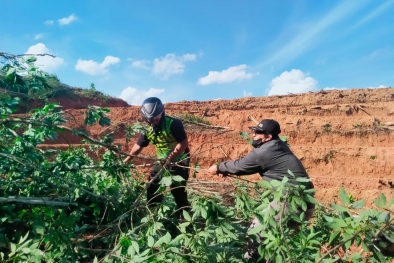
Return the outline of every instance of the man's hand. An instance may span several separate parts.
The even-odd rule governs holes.
[[[208,170],[211,175],[218,175],[220,177],[226,176],[223,174],[222,175],[218,169],[218,167],[215,163],[215,165],[213,165],[208,169],[210,170]]]

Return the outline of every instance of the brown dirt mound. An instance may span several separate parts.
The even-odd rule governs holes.
[[[202,180],[230,181],[235,179],[221,179],[207,175],[205,168],[218,161],[235,159],[245,155],[253,148],[238,134],[243,131],[248,131],[247,127],[253,125],[250,116],[259,121],[264,118],[275,118],[281,125],[282,131],[281,135],[287,135],[293,152],[299,157],[307,169],[317,189],[317,199],[321,202],[326,203],[338,200],[339,187],[343,186],[347,192],[357,199],[366,199],[369,206],[373,199],[383,192],[389,199],[394,197],[394,127],[394,88],[362,89],[324,91],[295,95],[260,97],[253,97],[231,100],[199,101],[185,101],[165,104],[166,113],[175,117],[185,113],[208,120],[214,127],[190,124],[186,125],[192,153],[192,163],[199,163],[202,168],[196,177]],[[113,129],[116,142],[122,145],[124,151],[129,151],[136,139],[126,144],[124,133],[125,125],[141,120],[139,114],[139,107],[131,106],[127,107],[111,107],[111,117],[113,123],[110,129],[97,126],[92,127],[89,131],[94,137]],[[57,141],[49,141],[45,147],[66,147],[70,144],[81,144],[80,140],[70,134],[65,134]],[[77,127],[83,122],[84,110],[80,109],[68,109],[70,125]],[[150,146],[141,153],[146,156],[154,157],[154,149]],[[78,106],[65,98],[60,103],[67,108]],[[257,175],[247,176],[248,180],[256,181],[262,179]],[[137,164],[143,162],[136,159]]]

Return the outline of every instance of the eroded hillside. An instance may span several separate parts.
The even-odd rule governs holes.
[[[192,152],[192,164],[199,163],[202,168],[196,178],[215,180],[233,180],[213,178],[204,170],[217,161],[235,159],[248,153],[252,148],[239,134],[243,131],[248,131],[248,126],[254,125],[253,118],[259,121],[264,118],[275,118],[281,125],[283,135],[289,136],[289,142],[293,151],[301,160],[307,169],[317,189],[317,199],[321,202],[332,202],[338,200],[338,191],[341,184],[355,199],[366,199],[371,206],[371,200],[381,192],[390,197],[394,197],[394,125],[394,94],[394,89],[361,89],[324,91],[295,95],[260,97],[253,97],[231,100],[201,101],[185,101],[165,104],[166,113],[173,116],[179,116],[188,113],[208,121],[211,126],[186,124]],[[111,107],[112,126],[108,128],[94,126],[89,131],[93,137],[112,130],[117,143],[122,145],[122,150],[129,151],[136,139],[126,144],[124,131],[125,126],[141,120],[138,106]],[[53,147],[64,148],[71,144],[77,145],[81,143],[77,137],[66,133],[59,140],[50,142],[42,147]],[[84,109],[68,109],[69,125],[76,127],[82,124],[84,116]],[[145,156],[154,156],[153,148],[149,147],[141,153]],[[261,178],[257,175],[246,178],[255,182]],[[142,160],[136,160],[136,164],[141,164]]]

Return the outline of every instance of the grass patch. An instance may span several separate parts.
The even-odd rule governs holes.
[[[188,113],[184,113],[176,117],[187,122],[192,123],[196,123],[200,124],[211,125],[209,121],[197,116]]]

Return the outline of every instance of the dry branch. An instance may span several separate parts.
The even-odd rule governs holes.
[[[65,207],[69,206],[71,205],[76,206],[79,204],[77,203],[66,202],[54,200],[53,198],[47,197],[35,197],[37,198],[31,197],[8,196],[8,198],[0,197],[0,203],[20,203],[32,205],[56,206]]]

